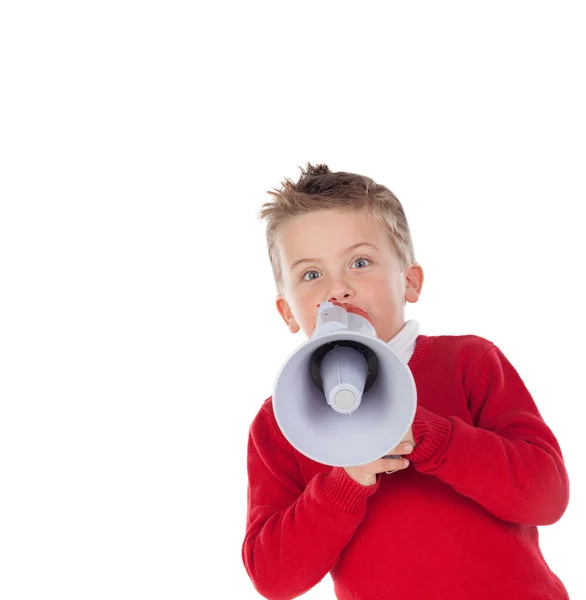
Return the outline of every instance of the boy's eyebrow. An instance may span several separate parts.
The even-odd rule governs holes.
[[[379,250],[376,246],[370,243],[366,242],[360,242],[346,249],[346,250],[341,253],[345,254],[361,246],[368,246],[376,250]],[[318,262],[319,259],[311,258],[305,258],[296,261],[292,264],[290,268],[291,270],[300,264],[306,262]]]

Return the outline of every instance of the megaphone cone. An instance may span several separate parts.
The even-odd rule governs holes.
[[[311,338],[291,354],[283,364],[276,378],[273,395],[273,407],[276,420],[285,438],[300,452],[314,461],[331,466],[350,467],[368,463],[387,455],[400,443],[412,424],[415,414],[417,401],[415,383],[410,369],[389,345],[376,337],[376,333],[367,315],[340,303],[324,302],[319,305],[316,326]]]

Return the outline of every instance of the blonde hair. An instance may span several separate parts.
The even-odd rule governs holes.
[[[386,187],[378,184],[368,177],[346,172],[332,172],[326,164],[312,165],[308,163],[306,169],[301,168],[301,175],[295,184],[286,177],[281,184],[281,188],[266,192],[274,197],[272,201],[263,204],[257,218],[266,221],[266,235],[269,257],[277,288],[282,284],[282,272],[276,239],[280,226],[289,219],[295,216],[320,210],[331,209],[355,211],[368,207],[386,230],[401,260],[401,268],[416,261],[409,227],[404,210],[398,198]]]

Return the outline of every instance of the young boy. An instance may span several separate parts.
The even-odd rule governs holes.
[[[276,307],[290,330],[311,337],[319,303],[328,300],[350,304],[368,313],[378,337],[397,351],[411,369],[417,388],[417,411],[409,433],[392,454],[409,458],[382,458],[370,464],[352,468],[330,467],[313,461],[294,449],[282,435],[273,415],[272,397],[265,401],[251,425],[248,450],[248,514],[242,554],[245,567],[258,593],[269,599],[291,599],[306,592],[331,573],[337,599],[392,600],[567,600],[569,595],[540,552],[537,527],[554,523],[562,517],[569,500],[569,483],[559,445],[515,369],[495,344],[478,336],[427,336],[419,333],[418,323],[404,319],[405,302],[417,303],[423,284],[423,270],[415,260],[409,228],[401,202],[385,187],[357,174],[330,171],[326,165],[307,166],[296,184],[286,178],[280,190],[270,191],[275,201],[264,205],[260,215],[267,220],[268,249],[278,291]],[[412,451],[402,442],[412,442]]]

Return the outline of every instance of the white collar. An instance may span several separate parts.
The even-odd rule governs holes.
[[[405,363],[408,363],[415,349],[416,344],[416,340],[420,332],[420,328],[419,323],[415,320],[408,320],[397,334],[387,343],[399,356]]]

